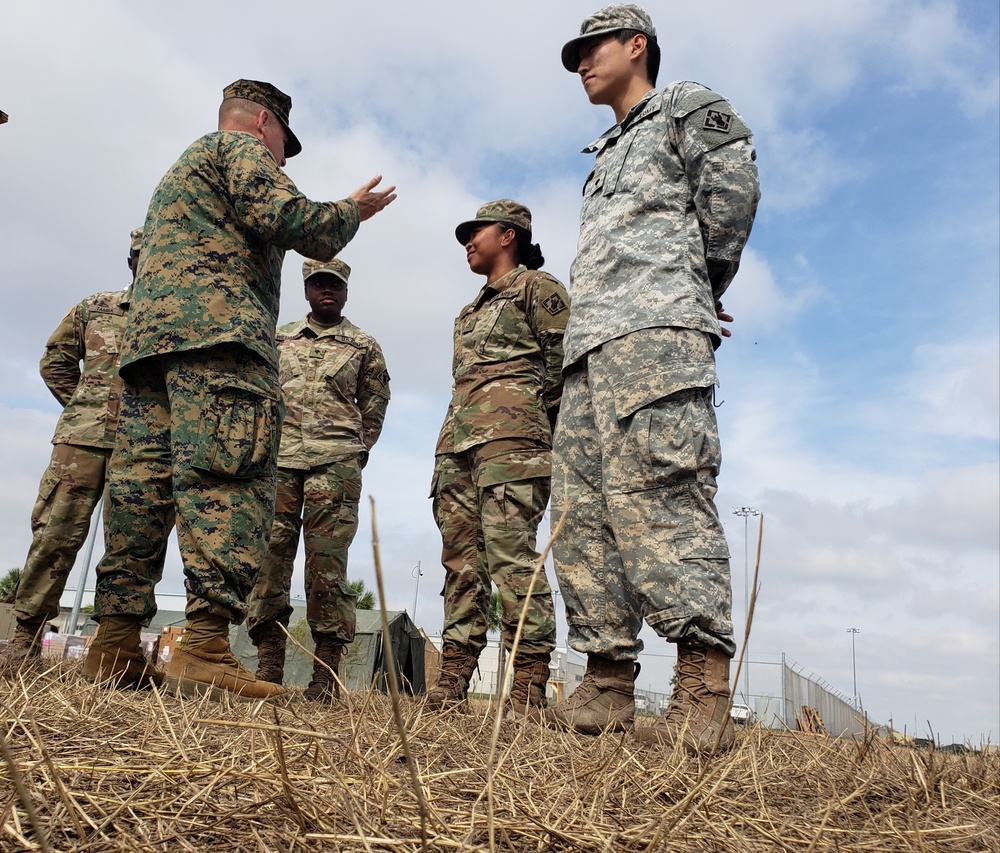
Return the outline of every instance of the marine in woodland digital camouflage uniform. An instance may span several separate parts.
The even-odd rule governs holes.
[[[92,515],[104,491],[106,470],[117,428],[122,382],[117,372],[130,295],[129,289],[90,295],[67,313],[49,339],[39,369],[45,384],[63,407],[52,441],[54,448],[31,515],[32,542],[20,576],[14,606],[15,615],[21,628],[16,639],[28,640],[38,652],[34,638],[44,623],[59,614],[59,601],[79,551],[90,530]],[[133,230],[128,264],[134,275],[143,231]]]
[[[293,563],[302,529],[305,537],[305,585],[308,623],[314,639],[319,635],[332,636],[341,647],[355,638],[357,594],[348,585],[347,570],[348,550],[358,527],[358,510],[362,489],[362,471],[369,453],[380,436],[390,395],[388,374],[382,350],[376,340],[342,315],[336,324],[322,325],[312,313],[277,330],[281,388],[286,409],[278,456],[278,483],[275,515],[266,556],[249,602],[248,630],[252,636],[274,621],[287,626],[292,610],[289,601]],[[345,301],[350,268],[337,258],[328,263],[305,261],[302,274],[307,286],[323,273],[342,280]]]
[[[370,193],[378,177],[343,202],[312,202],[303,195],[280,167],[302,148],[287,124],[292,99],[269,84],[241,79],[224,90],[220,119],[222,129],[197,139],[162,178],[149,204],[139,271],[120,361],[124,386],[122,419],[110,466],[106,554],[99,567],[94,616],[102,623],[94,645],[103,652],[95,664],[92,646],[86,674],[104,678],[111,673],[134,686],[148,680],[136,672],[138,628],[155,614],[154,588],[162,574],[168,535],[175,522],[188,593],[186,637],[193,644],[219,644],[218,654],[205,655],[207,679],[225,678],[225,690],[254,696],[253,677],[238,666],[228,650],[228,624],[245,619],[246,601],[263,558],[273,515],[281,409],[275,336],[282,260],[288,248],[318,259],[330,260],[357,232],[360,220],[377,212],[396,196]],[[114,639],[102,633],[108,616],[115,619]]]
[[[569,311],[569,298],[563,285],[547,273],[519,266],[495,282],[485,285],[454,322],[453,395],[437,444],[432,492],[434,516],[443,538],[442,562],[445,568],[443,642],[463,647],[477,657],[486,645],[486,620],[492,580],[501,596],[503,642],[509,650],[537,560],[536,531],[549,499],[551,468],[551,437],[562,394],[563,335]],[[543,572],[536,581],[519,647],[524,654],[550,653],[555,644],[555,624],[550,586]],[[518,219],[503,209],[493,212],[487,204],[477,212],[477,220]]]
[[[734,655],[728,550],[714,501],[721,454],[711,392],[717,383],[714,352],[720,341],[721,298],[735,275],[755,214],[760,191],[751,132],[739,114],[723,97],[695,82],[676,82],[658,90],[646,84],[615,125],[583,151],[597,156],[584,186],[578,252],[571,269],[572,310],[566,336],[564,400],[554,448],[553,517],[569,511],[562,536],[554,544],[555,566],[566,608],[571,647],[606,661],[631,665],[644,645],[638,638],[643,618],[661,636],[673,642],[695,642]],[[656,35],[648,15],[636,5],[615,5],[589,16],[561,56],[566,69],[580,73],[592,102],[616,106],[597,89],[613,78],[596,55],[602,43],[627,52],[636,32],[653,44]]]

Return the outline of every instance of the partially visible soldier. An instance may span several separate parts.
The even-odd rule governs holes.
[[[311,310],[303,319],[278,329],[279,371],[286,411],[279,448],[277,498],[268,551],[249,601],[248,630],[258,652],[257,679],[278,684],[282,683],[287,638],[279,625],[287,626],[292,612],[289,601],[293,564],[303,526],[305,541],[305,586],[308,622],[319,662],[314,664],[312,679],[304,694],[306,699],[329,703],[340,690],[330,671],[337,673],[345,645],[355,639],[357,594],[347,583],[348,549],[357,531],[363,469],[382,429],[389,397],[389,374],[378,342],[341,314],[348,297],[349,265],[336,259],[326,262],[307,260],[303,266],[305,296]]]
[[[274,510],[281,411],[276,337],[281,267],[285,251],[292,248],[307,256],[329,261],[354,237],[360,225],[395,200],[394,187],[374,192],[382,177],[377,176],[339,202],[314,202],[305,197],[281,169],[302,147],[287,123],[292,99],[269,83],[241,79],[224,88],[217,129],[193,142],[164,176],[153,193],[147,214],[142,254],[119,366],[124,383],[121,422],[109,466],[105,556],[99,564],[94,618],[100,622],[83,667],[85,677],[137,689],[165,680],[169,689],[180,694],[266,698],[284,693],[278,685],[258,681],[231,652],[228,626],[246,619],[248,598],[263,559]],[[186,629],[163,673],[146,664],[140,645],[140,630],[156,612],[155,587],[162,575],[168,538],[175,521],[187,592]]]
[[[116,373],[131,289],[92,294],[68,312],[49,339],[39,369],[48,388],[64,408],[56,427],[50,464],[44,473],[31,517],[33,538],[19,581],[14,606],[17,621],[14,639],[0,655],[0,672],[13,672],[23,664],[35,666],[40,658],[41,638],[47,622],[59,614],[59,601],[79,551],[87,537],[93,513],[103,493],[107,466],[117,427],[122,382]],[[143,230],[133,230],[128,263],[134,282]]]

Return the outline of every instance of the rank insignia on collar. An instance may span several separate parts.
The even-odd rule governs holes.
[[[724,133],[728,133],[732,124],[733,116],[729,114],[715,110],[709,109],[706,113],[704,124],[704,129]]]

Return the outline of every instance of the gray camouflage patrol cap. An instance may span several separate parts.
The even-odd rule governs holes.
[[[351,269],[347,264],[335,258],[329,261],[320,261],[308,259],[304,262],[302,270],[304,282],[314,275],[321,273],[329,273],[340,279],[346,287],[350,275]]]
[[[565,44],[561,53],[562,64],[569,72],[576,73],[579,63],[579,49],[582,42],[593,37],[624,30],[636,30],[645,34],[652,39],[656,39],[656,32],[649,15],[645,10],[635,4],[617,4],[607,6],[585,18],[580,29],[580,35]]]
[[[460,223],[456,228],[455,233],[457,239],[463,246],[467,243],[475,226],[481,223],[505,222],[518,227],[527,232],[529,239],[531,235],[531,214],[528,208],[510,199],[500,199],[483,204],[478,210],[474,219]]]
[[[143,228],[139,227],[130,232],[130,250],[136,252],[140,251],[143,235]]]
[[[223,101],[237,98],[251,101],[267,109],[280,120],[287,134],[284,152],[285,158],[290,158],[301,152],[302,146],[289,126],[289,116],[292,104],[291,98],[271,84],[259,81],[240,79],[224,88]]]

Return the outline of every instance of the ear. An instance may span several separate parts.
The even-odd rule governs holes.
[[[263,139],[266,127],[269,123],[271,118],[270,112],[266,109],[262,109],[257,115],[255,122],[255,127],[258,134],[258,138]]]
[[[647,38],[645,34],[637,33],[630,41],[630,59],[638,59],[646,51],[647,45]]]

